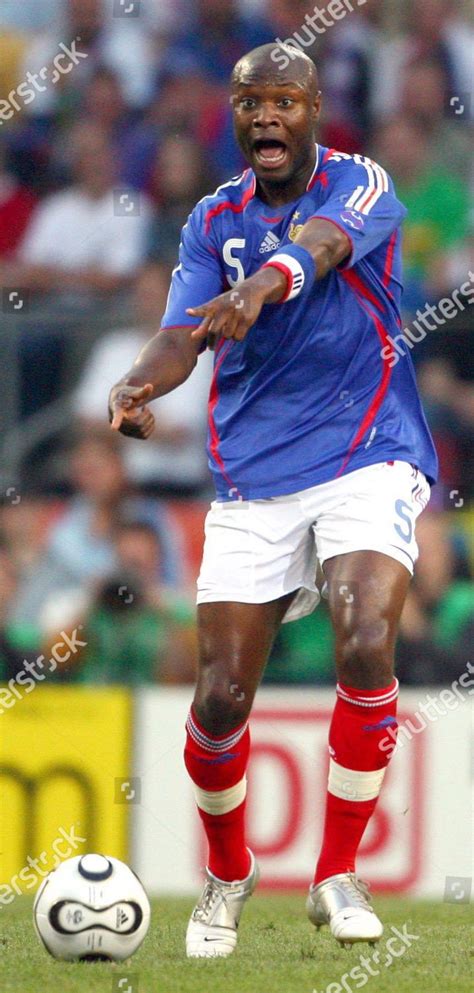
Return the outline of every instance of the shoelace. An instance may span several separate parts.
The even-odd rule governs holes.
[[[225,901],[225,897],[215,884],[210,879],[206,884],[200,901],[193,914],[194,919],[201,921],[202,923],[206,923],[207,916],[211,911],[219,898]]]
[[[342,885],[350,894],[359,906],[365,909],[373,910],[370,904],[369,884],[352,874],[349,874],[349,879],[342,881]]]

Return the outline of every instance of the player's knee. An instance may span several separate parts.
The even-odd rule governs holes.
[[[361,620],[344,633],[340,641],[338,654],[342,671],[341,675],[342,681],[346,680],[351,685],[364,685],[367,689],[372,685],[381,685],[379,680],[390,678],[392,665],[393,647],[390,642],[388,621],[382,618],[367,620]]]
[[[249,714],[249,707],[246,699],[246,695],[237,684],[230,681],[208,687],[197,691],[193,706],[200,723],[209,734],[218,736],[228,733],[244,722]]]

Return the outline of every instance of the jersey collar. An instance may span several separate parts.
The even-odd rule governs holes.
[[[312,173],[307,185],[306,191],[310,191],[315,183],[317,173],[319,168],[320,156],[320,148],[318,144],[319,143],[315,143],[315,165]]]

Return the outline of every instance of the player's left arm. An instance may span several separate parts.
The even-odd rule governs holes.
[[[305,224],[292,246],[285,247],[255,273],[243,281],[235,288],[197,307],[189,308],[187,312],[194,317],[202,317],[202,322],[192,334],[194,340],[205,340],[209,335],[242,340],[258,318],[263,306],[270,303],[283,303],[294,296],[302,280],[312,285],[315,280],[323,279],[331,269],[340,264],[351,252],[351,241],[347,235],[330,221],[314,217]]]

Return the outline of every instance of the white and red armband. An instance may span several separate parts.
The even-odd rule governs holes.
[[[309,251],[298,245],[284,246],[284,251],[279,251],[263,265],[262,269],[270,267],[276,268],[285,275],[287,285],[284,294],[277,303],[283,303],[294,299],[303,292],[308,292],[312,289],[316,276],[316,264]]]

